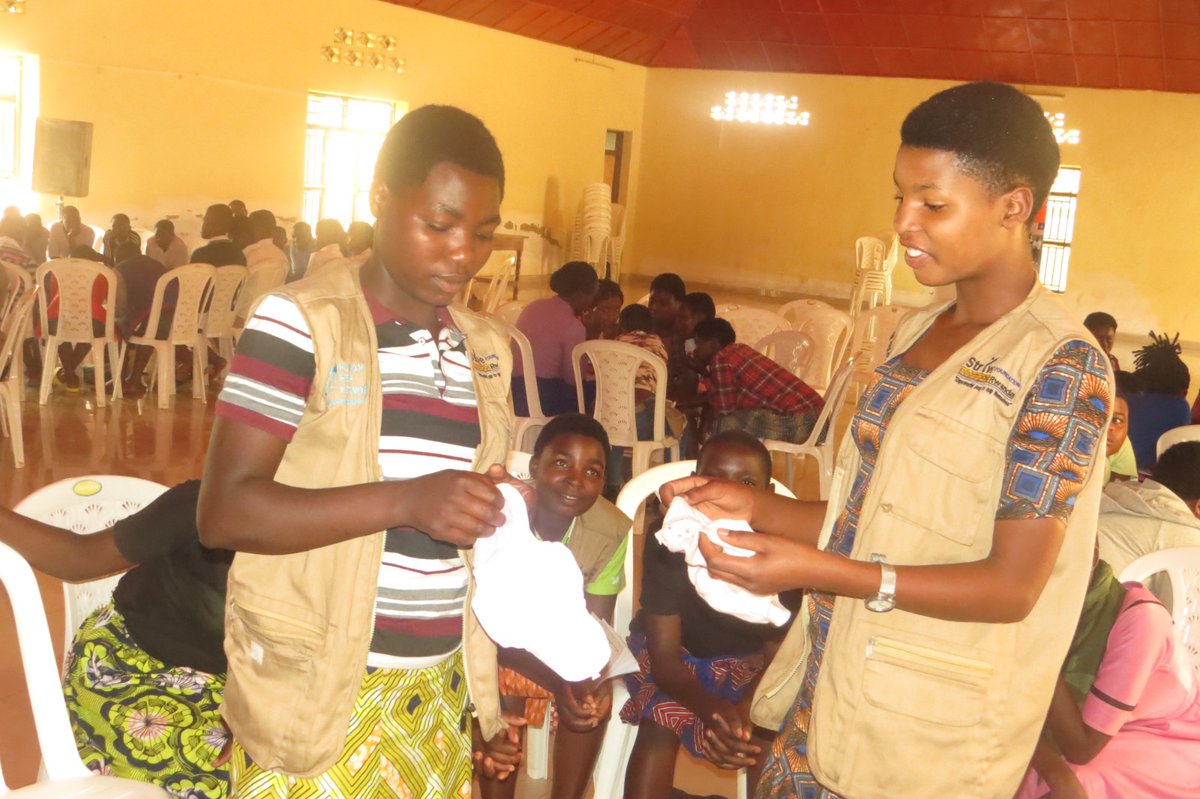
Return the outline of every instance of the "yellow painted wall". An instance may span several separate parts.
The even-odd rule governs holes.
[[[562,245],[584,184],[603,180],[603,147],[607,128],[633,131],[632,180],[637,181],[645,69],[372,0],[313,2],[214,0],[203,3],[163,3],[156,0],[39,0],[27,4],[25,14],[0,17],[0,50],[38,54],[41,67],[40,115],[95,123],[90,196],[77,201],[86,222],[103,226],[114,211],[128,211],[143,228],[165,214],[182,214],[181,232],[194,232],[206,204],[238,198],[286,217],[298,217],[302,192],[306,95],[310,90],[403,100],[413,107],[432,102],[457,104],[481,116],[496,136],[505,155],[509,186],[503,208],[506,221],[545,225]],[[397,36],[408,71],[402,75],[323,62],[319,54],[337,26]],[[536,236],[527,247],[526,264],[539,266],[542,248]],[[52,197],[43,197],[40,211],[52,214]],[[562,254],[547,247],[547,262],[561,260]]]
[[[650,69],[646,91],[645,135],[634,232],[639,242],[636,271],[647,274],[673,270],[697,280],[744,287],[847,297],[852,274],[856,236],[889,235],[893,207],[891,174],[900,123],[910,107],[948,84],[936,81]],[[1081,144],[1063,146],[1063,162],[1083,166],[1080,206],[1066,302],[1083,312],[1103,308],[1114,314],[1130,337],[1152,328],[1182,329],[1185,340],[1200,341],[1200,282],[1194,262],[1200,252],[1195,233],[1200,215],[1200,95],[1050,88],[1063,98],[1043,101],[1049,110],[1066,112],[1068,126],[1081,129]],[[813,117],[809,127],[771,127],[713,121],[708,114],[729,89],[794,94]],[[919,299],[919,288],[901,263],[895,278],[904,298]]]

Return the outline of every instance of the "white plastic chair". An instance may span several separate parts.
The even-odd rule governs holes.
[[[515,447],[525,449],[525,439],[528,433],[539,429],[549,422],[550,417],[546,416],[541,405],[531,345],[528,339],[515,325],[500,321],[500,325],[518,351],[514,354],[520,358],[524,373],[522,378],[525,388],[528,416],[516,417],[512,435],[512,442]]]
[[[771,453],[780,452],[786,454],[786,479],[789,486],[793,481],[793,456],[804,455],[811,456],[816,460],[818,468],[820,500],[828,500],[836,452],[835,424],[846,395],[854,369],[853,360],[841,368],[834,376],[824,399],[824,405],[806,441],[799,444],[769,439],[762,442]]]
[[[1200,425],[1184,425],[1167,431],[1160,436],[1156,445],[1156,457],[1161,457],[1167,449],[1177,444],[1192,441],[1200,441]]]
[[[853,322],[848,313],[829,307],[811,309],[801,314],[794,313],[793,329],[808,334],[813,340],[813,349],[808,368],[802,378],[813,388],[823,393],[828,387],[833,371],[841,365],[851,338]]]
[[[516,257],[512,256],[505,260],[495,275],[491,277],[490,282],[483,296],[481,303],[481,312],[488,314],[494,313],[501,304],[516,271]]]
[[[813,354],[813,340],[808,334],[790,330],[782,330],[771,333],[759,340],[753,345],[754,349],[770,358],[797,377],[803,380]]]
[[[798,329],[797,322],[810,312],[819,309],[825,309],[834,308],[830,304],[820,300],[807,298],[787,302],[780,306],[778,314],[786,319],[793,329]]]
[[[25,463],[20,401],[24,390],[23,379],[17,366],[24,340],[23,332],[29,325],[37,292],[31,290],[24,293],[9,310],[0,329],[0,430],[11,439],[15,468],[22,468]]]
[[[913,309],[905,306],[893,305],[884,305],[863,312],[855,318],[849,351],[858,363],[861,371],[868,372],[885,361],[888,346],[892,335],[902,318]]]
[[[728,321],[733,328],[738,341],[751,345],[773,332],[790,329],[790,325],[785,318],[772,311],[735,305],[724,306],[724,311],[718,311],[718,316]]]
[[[593,415],[603,425],[613,446],[632,448],[632,476],[637,475],[649,468],[652,454],[660,450],[670,450],[673,461],[679,459],[679,441],[667,434],[665,418],[667,381],[667,365],[662,359],[635,345],[613,341],[596,340],[579,343],[572,352],[579,408],[584,409],[582,358],[587,357],[593,367],[596,377],[596,397]],[[654,418],[652,439],[644,441],[638,438],[636,422],[635,379],[638,368],[643,363],[650,365],[656,376],[656,390],[654,400]]]
[[[233,356],[236,333],[237,309],[240,293],[243,289],[248,278],[248,268],[240,265],[226,265],[215,269],[204,329],[209,341],[215,341],[217,352],[226,362],[226,369]],[[207,346],[203,350],[205,370],[207,366]]]
[[[1176,648],[1180,656],[1186,658],[1195,675],[1200,677],[1200,547],[1183,547],[1162,550],[1141,556],[1125,567],[1120,576],[1121,582],[1136,581],[1144,583],[1156,574],[1165,573],[1169,582],[1171,593],[1169,609],[1174,621],[1177,641],[1182,645]]]
[[[167,409],[175,392],[175,366],[174,347],[180,345],[191,348],[193,356],[193,397],[203,402],[206,398],[206,379],[205,372],[207,341],[204,314],[212,290],[215,268],[207,264],[196,263],[177,267],[161,275],[156,284],[145,335],[130,337],[129,344],[154,347],[152,360],[156,367],[151,373],[151,382],[157,382],[158,408]],[[176,303],[170,327],[164,338],[157,338],[165,291],[172,280],[178,283]]]
[[[150,503],[168,489],[164,485],[140,478],[118,475],[88,475],[56,481],[29,494],[14,507],[15,512],[44,523],[80,534],[88,534],[104,530]],[[66,632],[65,640],[69,646],[79,626],[89,615],[108,601],[120,577],[112,576],[83,583],[63,583]]]
[[[0,543],[0,580],[11,602],[16,631],[37,738],[43,760],[44,782],[10,791],[0,771],[0,795],[17,799],[161,799],[170,795],[155,785],[113,777],[95,775],[83,765],[77,751],[60,682],[44,608],[33,570],[21,556],[5,544]]]
[[[121,360],[114,324],[116,313],[117,273],[104,264],[84,259],[65,258],[48,261],[37,268],[35,275],[36,285],[43,287],[38,304],[42,334],[45,345],[39,403],[46,405],[58,363],[58,348],[60,344],[90,344],[97,406],[105,407],[105,374],[106,352],[114,375],[119,377]],[[92,303],[93,283],[102,278],[106,281],[105,318],[103,333],[96,337],[93,328]],[[55,332],[50,335],[47,308],[53,297],[47,288],[50,277],[56,281],[59,303]],[[113,379],[113,398],[121,397],[121,380]]]
[[[493,311],[492,315],[509,325],[515,325],[521,313],[527,304],[526,302],[513,300],[502,304]]]
[[[625,769],[635,741],[637,727],[620,721],[619,712],[629,697],[623,678],[613,681],[613,715],[606,728],[603,741],[593,774],[593,799],[621,799],[624,787]],[[631,519],[637,519],[638,510],[646,499],[656,495],[664,483],[693,474],[696,467],[695,459],[658,465],[635,476],[622,488],[614,504]],[[634,552],[641,546],[634,543],[644,532],[635,524],[630,533],[631,538],[626,550],[624,569],[626,589],[617,596],[614,618],[614,630],[624,638],[628,637],[633,616],[632,593],[631,588],[634,584]],[[788,487],[773,479],[772,483],[777,493],[795,498]],[[745,795],[745,770],[739,773],[739,793]]]
[[[850,300],[850,315],[857,318],[864,309],[868,310],[891,303],[892,291],[891,271],[896,263],[885,260],[885,245],[882,240],[872,237],[862,237],[856,240],[856,264],[855,277]]]
[[[5,292],[0,305],[0,323],[7,317],[22,296],[33,289],[35,285],[33,275],[26,270],[10,262],[2,261],[0,265],[0,273],[5,281]],[[10,368],[16,381],[13,385],[24,386],[24,349],[22,345],[24,340],[33,337],[32,312],[24,330],[17,333],[22,337],[22,342],[17,345],[14,358]],[[18,402],[23,401],[23,391],[18,393]]]

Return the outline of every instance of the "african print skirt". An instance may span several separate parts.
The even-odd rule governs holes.
[[[100,773],[157,784],[180,799],[224,799],[228,794],[228,772],[214,765],[229,738],[220,715],[225,676],[209,674],[184,667],[170,667],[141,650],[126,629],[123,616],[109,603],[91,614],[76,634],[65,670],[64,693],[81,758],[89,768]]]
[[[312,778],[299,778],[259,767],[235,741],[230,766],[234,795],[240,799],[437,799],[449,798],[470,799],[473,773],[466,687],[461,650],[441,663],[424,669],[369,669],[360,685],[342,754],[327,770]]]
[[[553,694],[539,684],[520,673],[507,667],[499,667],[499,689],[502,697],[520,699],[524,701],[524,707],[520,713],[529,727],[542,727],[553,699]]]
[[[651,673],[646,637],[641,633],[634,633],[628,640],[630,647],[638,662],[641,671],[625,676],[630,698],[620,712],[621,721],[637,725],[643,718],[675,733],[690,754],[698,758],[704,758],[705,724],[689,709],[658,688]],[[723,700],[734,703],[742,699],[748,686],[764,669],[764,660],[761,654],[745,656],[722,656],[710,658],[695,658],[681,647],[680,654],[684,664],[707,692]]]

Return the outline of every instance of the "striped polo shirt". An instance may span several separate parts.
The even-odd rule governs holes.
[[[422,327],[400,320],[368,294],[367,300],[376,330],[383,394],[379,461],[385,480],[411,479],[446,469],[470,469],[481,438],[477,406],[464,336],[444,309],[438,311],[442,329],[436,337]],[[384,668],[417,668],[437,662],[461,647],[467,573],[455,547],[411,528],[388,529],[376,596],[374,630],[368,664]],[[246,326],[216,408],[217,415],[245,423],[290,442],[303,414],[316,370],[312,340],[305,320],[293,301],[273,294],[262,301]]]

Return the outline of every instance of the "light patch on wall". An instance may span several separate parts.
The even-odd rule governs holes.
[[[1065,117],[1065,113],[1061,112],[1054,113],[1044,112],[1047,119],[1049,121],[1057,143],[1061,145],[1064,144],[1078,144],[1080,140],[1080,130],[1066,127]]]
[[[0,11],[16,14],[24,13],[25,7],[25,0],[0,0]]]
[[[808,126],[810,119],[809,111],[798,111],[798,96],[728,91],[725,95],[725,104],[712,107],[710,115],[712,119],[720,121],[732,121],[742,123],[790,126]]]

